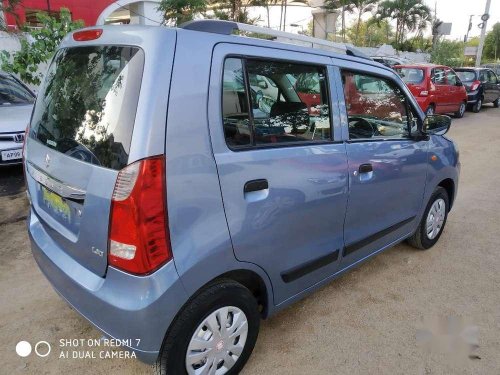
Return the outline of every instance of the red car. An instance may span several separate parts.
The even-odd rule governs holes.
[[[454,70],[446,66],[430,64],[415,64],[411,65],[396,65],[394,68],[406,84],[416,99],[422,110],[427,114],[439,113],[438,114],[452,113],[457,117],[462,118],[465,112],[467,104],[467,93],[463,84],[454,71]]]

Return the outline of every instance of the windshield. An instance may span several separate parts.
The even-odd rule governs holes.
[[[32,93],[13,77],[9,75],[4,74],[0,74],[0,105],[9,105],[26,104],[30,104],[34,102],[34,97]]]
[[[459,77],[461,81],[466,82],[471,82],[476,80],[476,75],[474,71],[456,71],[456,73]]]
[[[424,72],[422,69],[414,68],[396,68],[396,72],[401,76],[402,80],[406,83],[419,83],[423,81],[424,77]]]
[[[137,47],[117,46],[92,46],[62,49],[58,51],[49,69],[34,110],[29,136],[49,147],[75,158],[91,163],[118,170],[127,165],[131,140],[140,88],[144,59],[143,51]]]

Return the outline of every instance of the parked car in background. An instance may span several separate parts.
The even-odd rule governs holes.
[[[370,57],[375,61],[381,63],[386,66],[392,69],[396,65],[400,65],[408,63],[409,62],[397,57],[389,57],[385,56],[381,57],[377,56],[372,56],[374,57]]]
[[[233,35],[234,30],[248,31],[243,25],[225,21],[195,20],[177,28],[137,26],[108,26],[84,29],[68,34],[55,54],[39,92],[25,143],[26,184],[30,201],[28,228],[34,257],[45,276],[63,298],[105,334],[121,341],[145,362],[156,363],[157,374],[238,374],[248,359],[258,338],[259,322],[396,243],[406,240],[417,249],[429,249],[438,242],[457,192],[460,164],[456,145],[444,135],[452,124],[448,116],[424,116],[408,88],[394,71],[348,50],[344,53]],[[318,108],[307,110],[311,93]],[[259,33],[273,35],[273,30],[261,28]],[[310,43],[326,43],[317,38]]]
[[[494,71],[497,76],[500,76],[500,63],[491,63],[489,64],[483,64],[482,67],[487,68],[488,68]]]
[[[4,72],[0,72],[0,166],[22,163],[22,147],[25,135],[25,130],[29,122],[35,97],[34,93],[18,79],[12,75]]]
[[[446,66],[430,64],[415,64],[411,65],[398,65],[393,67],[407,85],[419,104],[422,110],[428,115],[436,113],[443,114],[452,113],[459,118],[463,117],[466,109],[467,101],[467,93],[463,84],[452,68]]]
[[[484,104],[489,103],[493,103],[494,108],[498,108],[500,104],[500,83],[497,75],[490,68],[474,68],[456,68],[455,71],[463,83],[466,89],[468,97],[468,105],[475,113],[479,112]]]

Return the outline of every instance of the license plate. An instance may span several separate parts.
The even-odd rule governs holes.
[[[65,202],[63,198],[51,191],[42,186],[42,197],[44,204],[58,216],[69,222],[70,220],[70,209],[69,205]]]
[[[2,151],[1,153],[2,161],[16,160],[22,158],[22,149],[14,149],[16,150],[12,150]]]

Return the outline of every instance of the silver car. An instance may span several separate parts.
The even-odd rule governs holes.
[[[11,74],[0,72],[0,166],[22,163],[22,150],[25,134],[25,130],[29,122],[35,98],[34,93],[20,81]]]

